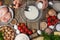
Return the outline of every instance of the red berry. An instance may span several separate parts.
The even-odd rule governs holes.
[[[25,32],[28,33],[28,29],[26,28],[25,27]]]
[[[20,30],[23,28],[19,27],[17,28]]]
[[[52,25],[50,24],[52,23],[48,22],[48,26]]]
[[[23,29],[26,29],[28,27],[24,26],[23,25]]]
[[[23,23],[19,24],[22,26],[25,26],[25,24]]]
[[[56,17],[57,16],[52,16],[52,20],[53,18],[55,21]]]
[[[28,34],[31,35],[32,33],[32,31],[29,31]]]
[[[49,16],[47,20],[50,21],[51,21],[51,18]]]
[[[57,24],[55,22],[51,22],[52,26],[53,25]]]
[[[20,27],[20,25],[17,26]]]
[[[19,31],[22,33],[24,33],[24,30],[22,29]]]
[[[55,22],[56,24],[58,21],[58,19],[56,19]]]

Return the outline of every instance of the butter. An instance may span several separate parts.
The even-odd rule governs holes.
[[[54,32],[54,35],[60,35],[60,32]]]
[[[32,40],[44,40],[44,37],[40,37],[42,36],[38,37]]]

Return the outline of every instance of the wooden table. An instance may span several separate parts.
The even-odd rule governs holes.
[[[39,22],[44,21],[45,21],[45,16],[47,12],[48,9],[44,10],[45,11],[41,14],[43,14],[41,20],[34,22],[26,22],[21,16],[21,12],[22,14],[21,9],[22,8],[17,8],[19,9],[14,9],[15,13],[14,12],[15,16],[14,18],[18,20],[18,22],[23,23],[24,23],[28,26],[28,28],[32,30],[33,29],[34,29],[38,30],[39,28]],[[5,0],[6,5],[7,4],[11,4],[11,0]],[[25,0],[24,2],[26,2]],[[28,0],[28,1],[29,1],[30,0]],[[32,3],[32,0],[31,1]],[[6,3],[6,1],[7,1],[7,2]],[[26,23],[27,23],[28,24],[26,24]]]

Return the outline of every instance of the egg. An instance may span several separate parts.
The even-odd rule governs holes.
[[[16,30],[16,34],[20,34],[20,31],[18,30]]]
[[[48,6],[48,0],[38,0],[36,1],[37,3],[42,2],[43,6],[42,4],[42,8],[43,10],[47,8]]]
[[[40,36],[41,34],[41,30],[37,30],[37,32]]]
[[[16,29],[17,31],[18,27],[17,25],[16,25],[14,25],[14,29]]]
[[[42,9],[43,3],[39,2],[37,5],[38,8],[41,9]]]

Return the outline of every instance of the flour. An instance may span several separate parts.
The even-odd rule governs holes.
[[[27,19],[28,18],[29,20],[33,20],[37,18],[39,14],[38,9],[34,6],[29,6],[29,10],[28,8],[29,11],[24,11],[24,13]]]

